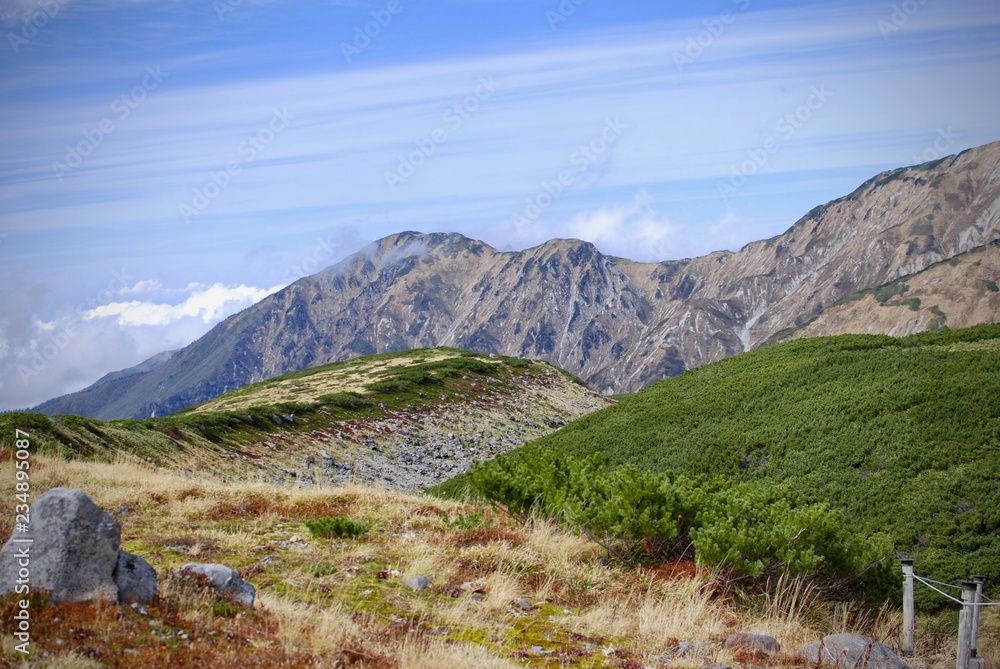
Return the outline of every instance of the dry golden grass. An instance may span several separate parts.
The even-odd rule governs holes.
[[[790,652],[773,657],[752,657],[720,649],[727,633],[758,630],[775,636],[787,651],[836,631],[862,631],[895,646],[900,616],[892,609],[867,613],[827,604],[802,581],[781,581],[750,603],[740,600],[711,574],[683,561],[650,569],[602,568],[595,560],[604,554],[596,545],[539,519],[521,526],[485,507],[360,487],[300,490],[188,480],[126,460],[111,465],[38,458],[32,460],[32,496],[57,485],[83,489],[105,510],[128,509],[120,518],[125,548],[148,559],[160,576],[160,599],[145,617],[128,608],[100,605],[40,606],[36,612],[35,656],[28,666],[85,669],[98,666],[137,667],[315,667],[418,668],[545,666],[637,668],[650,665],[650,654],[675,654],[677,643],[684,640],[709,649],[711,658],[738,667],[797,667]],[[181,586],[168,576],[190,560],[222,562],[233,567],[258,589],[257,609],[242,613],[206,592]],[[953,661],[954,644],[932,618],[921,620],[919,658],[930,669],[945,669]],[[302,521],[323,516],[343,516],[370,524],[370,532],[354,539],[322,539],[311,536]],[[1000,616],[988,610],[979,653],[995,663]],[[428,575],[432,586],[417,593],[403,586],[402,580],[413,575]],[[0,666],[23,666],[5,637]],[[11,530],[13,497],[0,495],[0,516]],[[673,667],[700,667],[698,657],[673,657]],[[13,481],[12,462],[0,461],[0,480]],[[0,617],[11,615],[13,600],[0,598]],[[533,606],[527,611],[513,604],[521,597]]]
[[[402,357],[384,360],[350,362],[343,368],[271,382],[257,387],[253,391],[221,396],[194,408],[191,413],[209,413],[215,411],[231,411],[257,406],[271,406],[287,402],[311,402],[323,395],[344,392],[366,393],[364,386],[378,380],[387,370],[460,357],[458,353],[430,352],[424,357]]]

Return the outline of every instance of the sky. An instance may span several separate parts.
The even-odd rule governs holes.
[[[388,235],[399,231],[458,232],[505,250],[521,250],[557,237],[589,240],[605,253],[646,262],[692,257],[780,234],[813,207],[846,194],[881,170],[928,161],[1000,139],[1000,9],[994,0],[823,1],[716,0],[694,3],[619,0],[351,0],[296,3],[285,0],[0,0],[0,338],[0,410],[23,408],[86,386],[107,373],[190,343],[224,318]]]

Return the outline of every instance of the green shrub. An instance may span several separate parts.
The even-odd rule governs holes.
[[[321,538],[334,538],[357,537],[368,533],[370,527],[367,523],[357,522],[345,517],[323,517],[308,520],[304,523],[312,535]]]
[[[1000,472],[1000,358],[997,354],[1000,324],[946,331],[939,322],[939,330],[902,338],[862,335],[793,340],[693,369],[624,398],[616,405],[588,415],[499,460],[526,458],[531,462],[524,481],[499,482],[520,493],[524,505],[542,496],[526,482],[540,478],[535,461],[542,450],[584,460],[600,450],[610,469],[627,465],[658,476],[669,471],[691,478],[721,475],[728,482],[787,486],[800,494],[804,504],[824,503],[841,514],[857,536],[871,538],[862,578],[874,587],[885,565],[875,559],[890,539],[896,550],[913,556],[918,574],[954,584],[974,573],[984,574],[988,583],[1000,583],[1000,507],[995,503]],[[437,493],[461,496],[471,481],[467,474],[438,487]],[[933,607],[941,598],[929,597],[922,605],[918,589],[918,606]],[[988,585],[987,595],[997,600],[1000,590]],[[503,467],[517,472],[516,464],[503,462]],[[895,574],[886,580],[897,591]],[[835,557],[819,551],[828,563]]]
[[[460,531],[465,531],[482,528],[489,528],[492,524],[492,519],[484,519],[484,511],[466,514],[460,514],[453,519],[450,518],[447,512],[442,511],[441,516],[442,522],[445,528]]]
[[[844,522],[843,513],[829,508],[827,504],[803,504],[796,495],[784,487],[744,483],[727,487],[707,497],[691,535],[698,561],[708,565],[731,567],[734,572],[756,577],[785,573],[793,577],[804,575],[832,582],[857,580],[880,563],[886,563],[892,547],[880,536],[864,540]]]
[[[894,283],[875,289],[874,293],[874,297],[880,304],[884,304],[893,297],[906,293],[910,289],[907,283]]]
[[[412,382],[396,378],[371,383],[365,386],[365,388],[383,394],[395,394],[404,392],[410,389]]]
[[[594,540],[623,562],[658,561],[691,555],[701,564],[746,577],[767,578],[778,575],[807,576],[828,585],[846,586],[863,582],[881,592],[885,573],[881,566],[892,547],[881,537],[864,539],[844,523],[843,514],[822,503],[807,503],[786,487],[762,483],[734,483],[721,479],[695,479],[670,473],[656,474],[627,466],[609,469],[598,454],[582,460],[539,448],[526,448],[512,455],[475,465],[468,479],[471,489],[522,522],[533,515],[553,519]]]
[[[361,394],[354,392],[339,392],[323,395],[317,398],[318,402],[332,407],[348,409],[357,409],[369,405],[369,402]]]
[[[665,475],[657,476],[628,467],[607,471],[601,462],[600,468],[592,466],[584,477],[571,481],[570,489],[564,501],[563,516],[569,525],[578,529],[624,561],[631,563],[645,558],[662,559],[684,554],[691,544],[688,534],[704,493],[688,479]]]

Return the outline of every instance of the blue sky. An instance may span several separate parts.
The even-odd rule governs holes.
[[[689,257],[780,234],[809,209],[850,191],[880,170],[928,160],[1000,139],[1000,14],[994,0],[908,0],[904,2],[809,2],[734,0],[686,3],[591,0],[393,0],[293,3],[282,0],[3,0],[0,10],[0,144],[0,409],[23,407],[86,386],[100,376],[193,340],[222,318],[386,235],[404,230],[461,232],[503,249],[523,249],[557,236],[587,239],[608,253],[645,261]]]

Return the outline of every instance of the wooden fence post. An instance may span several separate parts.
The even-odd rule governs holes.
[[[983,602],[984,577],[980,575],[976,575],[971,578],[976,586],[974,600],[975,606],[973,610],[972,633],[970,643],[970,657],[977,658],[978,635],[979,631],[981,606],[978,605]]]
[[[901,651],[904,656],[912,656],[914,652],[914,629],[915,621],[914,598],[914,560],[907,558],[901,560],[904,579],[903,584],[903,635]]]
[[[975,606],[974,606],[976,583],[970,580],[963,580],[962,585],[962,598],[963,606],[959,618],[959,629],[958,646],[956,656],[956,669],[969,669],[971,654],[972,631]]]

